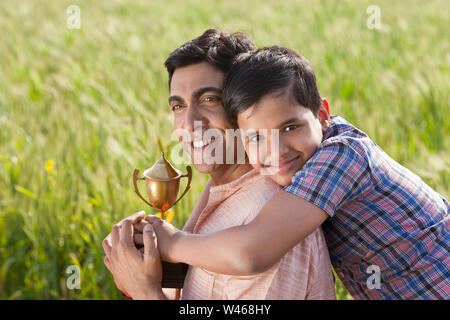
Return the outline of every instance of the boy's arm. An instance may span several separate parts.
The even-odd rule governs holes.
[[[277,262],[292,248],[315,230],[328,218],[328,214],[318,207],[296,196],[284,191],[279,191],[272,199],[268,201],[257,216],[249,224],[234,227],[210,234],[192,234],[177,230],[168,224],[154,223],[154,218],[148,217],[154,226],[158,241],[158,246],[163,260],[174,262],[182,262],[209,270],[213,272],[236,275],[249,275],[266,271]]]

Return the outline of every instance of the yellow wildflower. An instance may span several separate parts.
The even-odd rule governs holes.
[[[56,170],[54,168],[54,164],[55,164],[53,160],[47,160],[45,164],[45,171],[50,175],[56,175]]]
[[[164,220],[169,223],[173,220],[174,214],[174,210],[171,210],[164,213]],[[159,212],[155,215],[160,218],[161,218],[161,214]]]

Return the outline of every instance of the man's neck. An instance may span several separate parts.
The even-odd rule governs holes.
[[[218,171],[210,174],[212,183],[214,186],[219,185],[221,185],[229,183],[235,180],[251,170],[252,170],[252,166],[249,164],[234,165],[236,164],[232,165],[224,166],[223,170]]]

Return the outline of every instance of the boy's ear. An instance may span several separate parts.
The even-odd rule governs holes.
[[[327,101],[324,97],[322,100],[322,103],[319,109],[318,115],[320,123],[321,123],[323,133],[325,133],[329,127],[330,125],[330,119],[329,106]]]
[[[329,106],[328,102],[326,98],[322,98],[322,102],[326,109],[328,113],[329,115],[330,113]]]

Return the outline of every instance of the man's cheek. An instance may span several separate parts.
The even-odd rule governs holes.
[[[172,136],[172,141],[178,141],[185,152],[188,152],[189,155],[191,152],[192,141],[190,133],[188,131],[181,128],[177,128],[173,131]]]

